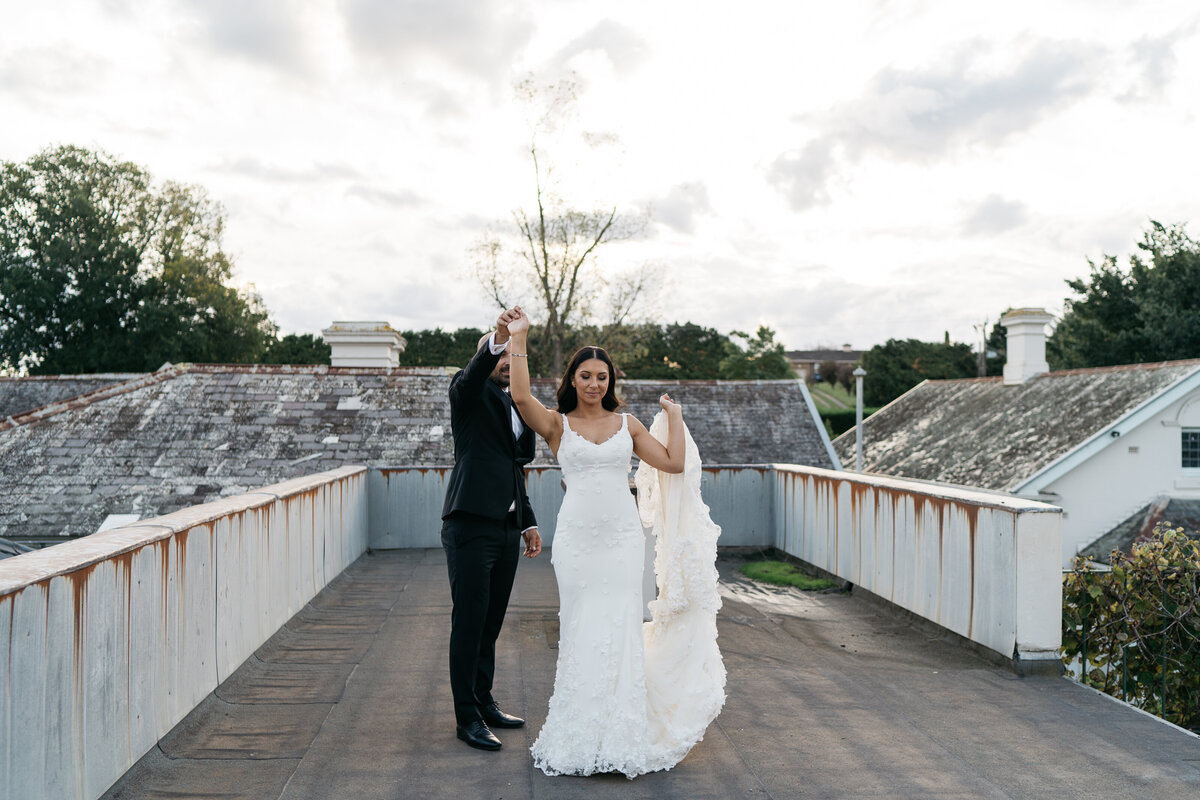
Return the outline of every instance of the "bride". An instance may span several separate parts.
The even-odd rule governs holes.
[[[675,766],[700,739],[723,705],[725,672],[716,643],[715,613],[720,603],[716,593],[715,547],[719,528],[711,522],[699,494],[699,456],[682,420],[682,408],[665,393],[659,400],[662,409],[650,431],[632,415],[619,413],[614,363],[601,347],[584,347],[574,355],[557,390],[558,412],[550,411],[531,395],[527,358],[528,317],[517,308],[518,318],[510,324],[510,392],[523,420],[547,441],[560,463],[567,489],[555,529],[552,557],[560,595],[560,632],[556,679],[547,719],[532,749],[535,765],[548,775],[584,775],[616,771],[630,777]],[[643,521],[658,534],[655,567],[659,598],[651,603],[652,622],[642,623]],[[642,516],[629,491],[628,477],[631,453],[641,460],[637,477]]]

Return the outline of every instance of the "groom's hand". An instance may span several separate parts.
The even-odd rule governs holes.
[[[524,556],[528,558],[533,558],[539,555],[541,551],[541,539],[537,528],[533,527],[521,534],[525,544]]]
[[[505,343],[510,337],[509,324],[520,317],[520,313],[519,308],[505,310],[498,318],[497,321],[495,341],[497,345]]]
[[[515,334],[523,332],[528,332],[531,322],[529,318],[519,306],[515,306],[510,313],[514,316],[509,320],[508,327],[509,334]]]

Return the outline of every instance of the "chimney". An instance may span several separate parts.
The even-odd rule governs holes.
[[[404,350],[406,343],[399,333],[386,322],[378,321],[334,321],[329,328],[322,330],[323,340],[331,346],[331,367],[371,367],[394,368],[398,366],[398,354]]]
[[[1049,366],[1045,358],[1046,342],[1045,326],[1053,320],[1053,316],[1039,308],[1012,309],[999,320],[1000,324],[1006,328],[1006,361],[1003,372],[1003,384],[1008,385],[1018,385],[1041,373],[1049,371]]]

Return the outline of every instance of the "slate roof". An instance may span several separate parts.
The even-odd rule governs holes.
[[[1043,373],[1020,385],[1004,386],[1001,377],[926,381],[864,420],[864,470],[872,472],[1011,492],[1038,471],[1071,452],[1119,418],[1200,368],[1200,359],[1189,360]],[[853,428],[834,440],[834,447],[844,465],[853,468],[855,456],[855,434]]]
[[[0,377],[0,419],[19,414],[41,407],[89,393],[140,376],[133,373],[113,373],[76,376]]]
[[[454,462],[447,391],[453,369],[422,367],[392,369],[270,366],[176,365],[0,422],[0,536],[26,539],[91,534],[109,514],[159,515],[282,480],[345,465],[447,465]],[[634,413],[649,424],[661,393],[668,390],[684,407],[685,417],[706,463],[796,463],[832,467],[819,422],[811,416],[798,381],[623,381],[619,387]],[[534,388],[544,400],[553,395],[552,381],[540,381]],[[544,448],[539,461],[551,461]]]
[[[785,354],[788,359],[794,362],[818,362],[828,361],[857,363],[865,351],[859,350],[833,350],[787,351]]]
[[[685,420],[705,464],[743,464],[788,463],[835,468],[822,437],[823,423],[811,415],[803,398],[802,382],[794,380],[776,381],[709,381],[623,380],[618,383],[618,394],[626,406],[620,410],[632,413],[648,427],[659,409],[658,398],[665,392],[682,405]],[[534,392],[551,408],[556,381],[538,380]],[[554,463],[543,441],[539,443],[539,461]]]
[[[1081,555],[1101,563],[1107,563],[1113,550],[1129,552],[1135,543],[1147,541],[1158,523],[1165,522],[1174,527],[1182,527],[1191,538],[1200,538],[1200,500],[1192,498],[1176,498],[1164,495],[1145,506],[1081,551]]]

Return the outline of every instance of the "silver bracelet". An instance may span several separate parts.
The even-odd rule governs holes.
[[[513,357],[517,357],[526,358],[529,356],[526,354],[522,354],[511,353],[509,354]]]

